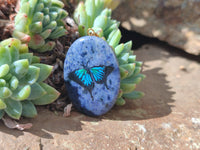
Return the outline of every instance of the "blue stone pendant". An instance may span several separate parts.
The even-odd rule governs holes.
[[[64,78],[66,86],[67,91],[70,99],[75,107],[80,111],[90,116],[99,116],[104,114],[108,112],[112,108],[115,103],[119,91],[120,85],[120,73],[118,64],[117,59],[111,47],[107,43],[107,42],[100,38],[95,36],[86,36],[78,39],[72,44],[68,51],[65,59],[64,68]]]

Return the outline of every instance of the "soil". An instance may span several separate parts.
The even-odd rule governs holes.
[[[105,149],[114,150],[120,149],[125,150],[159,149],[166,150],[200,150],[200,144],[200,86],[199,82],[200,66],[200,60],[181,52],[169,46],[165,46],[153,43],[155,44],[145,44],[135,52],[137,60],[144,61],[143,72],[147,77],[136,89],[145,92],[146,96],[139,100],[127,100],[126,106],[120,107],[115,107],[107,114],[98,118],[94,118],[88,117],[76,111],[72,111],[70,117],[66,118],[62,116],[62,112],[50,111],[43,107],[38,107],[38,116],[34,119],[22,119],[19,123],[33,123],[33,127],[29,130],[23,131],[12,130],[7,128],[0,121],[0,149],[12,149],[19,150],[23,149],[54,150],[80,149],[91,150]]]

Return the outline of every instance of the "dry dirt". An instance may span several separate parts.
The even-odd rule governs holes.
[[[73,111],[70,117],[64,119],[61,112],[55,113],[43,108],[39,108],[39,115],[34,119],[24,119],[19,122],[25,123],[30,122],[34,125],[30,130],[24,131],[11,130],[7,128],[0,121],[0,149],[5,150],[69,150],[84,150],[116,150],[120,149],[125,150],[140,150],[144,149],[151,150],[200,150],[200,86],[199,82],[200,70],[200,61],[189,59],[173,51],[173,48],[153,45],[145,45],[135,52],[138,60],[144,61],[144,67],[143,72],[147,77],[136,89],[146,92],[146,96],[139,100],[128,100],[126,105],[122,107],[115,107],[107,114],[99,118],[91,118],[77,112]]]

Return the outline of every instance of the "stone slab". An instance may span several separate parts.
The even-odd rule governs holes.
[[[191,54],[200,55],[200,20],[199,16],[200,12],[200,0],[145,0],[147,1],[139,0],[127,0],[120,4],[120,5],[114,12],[114,18],[121,21],[123,27],[129,30],[133,30],[149,37],[153,37],[169,43],[169,44],[182,49]]]
[[[62,117],[62,112],[55,113],[47,110],[42,107],[39,108],[39,115],[34,119],[23,119],[19,122],[25,123],[29,122],[33,123],[33,127],[29,130],[23,131],[12,130],[8,129],[0,121],[0,149],[9,150],[20,150],[24,149],[35,150],[78,150],[82,149],[87,150],[137,150],[147,149],[154,150],[200,150],[200,86],[199,82],[200,66],[200,62],[189,60],[175,52],[172,48],[153,45],[145,45],[135,52],[138,60],[144,61],[144,67],[143,72],[148,77],[136,88],[145,92],[146,96],[139,100],[128,100],[126,105],[122,107],[115,107],[107,114],[101,117],[97,118],[88,117],[75,111],[73,111],[70,117],[66,118]]]

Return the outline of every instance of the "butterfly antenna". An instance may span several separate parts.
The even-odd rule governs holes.
[[[86,67],[88,67],[89,59],[86,64]]]
[[[89,60],[88,60],[85,66],[84,63],[82,66],[85,68],[89,67],[88,66]]]

